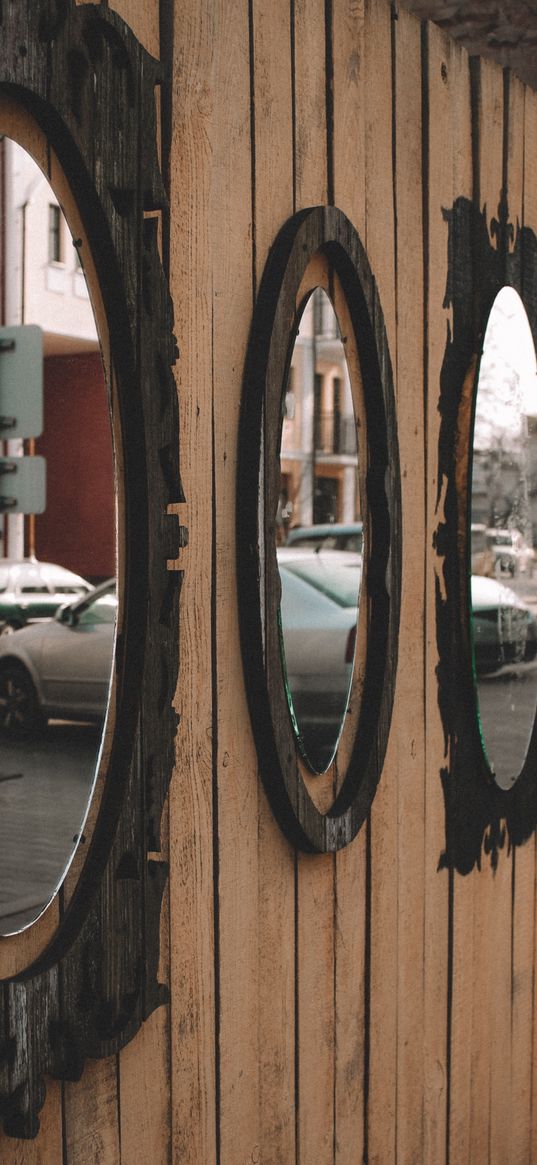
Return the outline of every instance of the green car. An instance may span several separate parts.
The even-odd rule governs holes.
[[[18,560],[0,558],[0,632],[4,633],[19,629],[29,623],[53,617],[59,606],[73,598],[89,593],[92,589],[89,583],[80,576],[58,565],[40,562],[33,558]]]

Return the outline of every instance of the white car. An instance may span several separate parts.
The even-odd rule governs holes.
[[[53,618],[19,630],[8,636],[0,636],[0,730],[11,736],[23,738],[34,734],[43,728],[49,718],[97,721],[105,717],[111,678],[117,608],[115,581],[111,579],[77,601],[62,606]]]

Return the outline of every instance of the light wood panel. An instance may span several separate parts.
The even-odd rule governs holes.
[[[181,403],[182,465],[190,543],[181,560],[184,568],[177,766],[170,794],[170,887],[162,918],[162,977],[170,980],[171,1006],[159,1009],[118,1059],[89,1064],[79,1085],[49,1085],[41,1137],[29,1144],[1,1140],[0,1159],[8,1165],[176,1165],[354,1165],[358,1162],[481,1165],[488,1161],[524,1165],[537,1156],[533,1017],[536,949],[534,841],[512,855],[504,850],[495,876],[487,860],[466,878],[437,867],[446,841],[440,770],[448,763],[438,708],[435,582],[444,578],[432,539],[443,513],[443,490],[438,491],[439,386],[450,315],[443,307],[447,275],[447,225],[442,214],[459,195],[472,199],[471,77],[465,52],[432,26],[423,38],[418,22],[403,11],[393,25],[390,0],[277,0],[269,7],[260,0],[185,0],[174,5],[171,278],[181,359],[176,370]],[[275,824],[261,788],[245,699],[235,597],[235,498],[238,420],[244,360],[255,294],[271,243],[292,210],[332,197],[361,233],[379,287],[396,377],[403,494],[403,591],[398,682],[389,750],[369,823],[338,856],[295,856]],[[535,227],[537,98],[511,82],[508,173],[510,214]],[[502,181],[503,81],[501,69],[482,66],[476,141],[481,203],[495,216]],[[115,0],[115,5],[153,53],[158,49],[159,4]]]
[[[426,525],[426,707],[425,888],[425,923],[426,937],[423,984],[425,1015],[424,1053],[424,1160],[433,1165],[446,1159],[447,1139],[447,1114],[449,1101],[448,1024],[451,955],[449,922],[451,909],[448,872],[437,868],[445,843],[445,830],[440,788],[441,768],[449,765],[438,708],[436,618],[436,586],[445,594],[445,580],[442,561],[438,559],[434,547],[435,531],[444,517],[445,481],[439,481],[438,465],[440,422],[438,410],[442,367],[448,334],[448,318],[442,309],[447,285],[447,227],[441,211],[452,207],[456,194],[454,190],[454,159],[457,153],[457,133],[453,103],[462,74],[448,37],[431,27],[425,42],[427,142],[427,235],[426,239],[427,319],[427,404],[426,437],[427,446]],[[465,126],[465,110],[460,108],[461,127]]]
[[[117,1086],[117,1057],[111,1057],[103,1060],[87,1062],[84,1074],[81,1080],[75,1084],[65,1084],[64,1089],[65,1157],[67,1165],[121,1165],[121,1154],[119,1124],[119,1100]]]
[[[424,1098],[424,994],[415,987],[422,982],[426,938],[424,924],[425,881],[428,873],[425,861],[425,729],[424,654],[423,630],[425,618],[425,555],[416,553],[417,544],[424,545],[425,523],[425,480],[423,336],[424,308],[423,281],[421,35],[420,21],[402,11],[394,24],[395,168],[397,340],[396,376],[401,467],[403,528],[403,581],[400,633],[397,733],[398,767],[397,794],[397,1047],[396,1158],[399,1163],[419,1161],[422,1148]],[[441,795],[438,781],[438,810]]]
[[[215,86],[213,71],[216,7],[194,1],[177,6],[174,24],[174,46],[172,152],[170,202],[174,209],[171,222],[170,273],[181,356],[176,368],[180,400],[182,478],[186,501],[184,520],[191,534],[184,556],[185,571],[181,602],[181,679],[177,700],[180,722],[176,743],[177,765],[170,791],[170,904],[171,990],[170,1023],[172,1119],[172,1159],[215,1163],[217,1151],[217,1115],[215,1029],[216,1013],[214,908],[213,820],[212,571],[213,504],[212,445],[212,260],[213,232],[210,213],[213,121]]]
[[[473,994],[473,880],[450,875],[451,889],[448,893],[446,871],[434,875],[434,867],[445,845],[443,816],[438,784],[427,793],[429,806],[437,799],[435,814],[429,813],[429,862],[426,887],[434,939],[427,952],[428,977],[424,988],[428,1018],[427,1071],[436,1087],[426,1092],[426,1120],[430,1160],[448,1150],[450,1160],[467,1160],[469,1152],[470,1070],[470,1040]],[[465,52],[431,28],[429,40],[429,190],[429,275],[431,291],[429,303],[430,359],[428,436],[430,469],[429,484],[430,514],[428,540],[431,553],[434,531],[443,514],[443,482],[437,488],[438,420],[436,409],[448,317],[439,311],[446,290],[447,224],[442,222],[442,207],[449,209],[460,195],[472,199],[471,111],[468,58]],[[434,572],[444,586],[442,569],[433,552],[429,577],[429,644],[427,728],[428,770],[436,772],[451,761],[444,755],[437,703]],[[444,125],[442,136],[437,133],[438,123]],[[449,1122],[446,1130],[446,1110]]]
[[[213,650],[215,716],[213,740],[215,775],[218,785],[218,823],[219,1029],[220,1154],[222,1162],[249,1161],[260,1145],[259,1090],[260,1057],[259,1038],[259,869],[257,844],[259,787],[256,756],[250,732],[241,661],[236,600],[235,509],[238,425],[243,371],[253,303],[251,103],[249,5],[243,0],[233,0],[219,9],[215,30],[215,73],[216,95],[212,163],[213,189],[210,214],[217,228],[213,254],[213,353],[214,559],[213,598],[216,628]]]
[[[295,935],[295,853],[276,824],[257,776],[259,792],[258,815],[259,925],[258,935],[259,1049],[259,1134],[260,1160],[270,1165],[295,1161],[296,1143],[295,1114],[295,984],[296,962]],[[252,68],[255,159],[253,202],[253,225],[255,245],[254,285],[257,291],[270,248],[279,229],[294,210],[293,164],[292,39],[291,12],[288,0],[274,0],[269,9],[262,0],[254,0],[252,7]]]
[[[160,17],[158,0],[153,0],[149,3],[141,3],[137,0],[109,0],[109,7],[117,12],[133,31],[140,42],[152,55],[158,58],[160,49]]]
[[[366,1144],[370,1162],[390,1161],[395,1158],[397,1091],[397,903],[397,862],[398,762],[397,725],[401,714],[399,673],[395,694],[391,730],[383,772],[370,814],[371,878],[369,977],[369,1046],[368,1059],[369,1081],[366,1122]],[[393,96],[392,65],[391,9],[383,0],[367,0],[365,11],[365,79],[366,247],[370,264],[379,289],[393,368],[397,367],[394,207],[393,199],[392,107]]]
[[[336,855],[334,890],[335,899],[334,970],[335,987],[334,1148],[334,1165],[352,1165],[364,1155],[364,1124],[366,965],[367,878],[366,871],[367,827],[364,826],[350,846]],[[335,204],[351,219],[361,238],[365,240],[365,152],[364,1],[342,0],[334,6],[333,35],[333,152]]]

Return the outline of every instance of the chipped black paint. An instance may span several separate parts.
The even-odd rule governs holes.
[[[114,738],[98,817],[80,879],[53,941],[38,961],[15,978],[0,984],[0,1117],[8,1134],[27,1138],[37,1135],[47,1075],[67,1080],[79,1080],[86,1058],[114,1054],[131,1039],[147,1016],[167,999],[167,989],[158,982],[160,909],[169,868],[158,857],[161,817],[173,765],[177,716],[172,705],[178,670],[180,572],[166,569],[187,541],[186,532],[167,512],[168,505],[184,500],[179,476],[177,403],[172,368],[177,355],[171,301],[158,250],[156,223],[145,214],[161,211],[165,235],[169,221],[167,200],[158,163],[155,88],[162,81],[160,64],[149,56],[117,14],[103,5],[76,5],[74,0],[1,0],[0,88],[34,116],[56,151],[84,223],[97,272],[108,322],[123,458],[125,588],[122,597],[122,631],[116,642],[117,707]]]
[[[468,544],[469,468],[471,464],[470,427],[463,424],[464,404],[475,395],[475,376],[471,366],[478,367],[489,314],[498,292],[507,284],[516,289],[524,302],[534,340],[537,345],[537,238],[533,230],[510,223],[506,195],[502,191],[497,216],[488,223],[487,209],[480,210],[466,198],[458,198],[451,210],[442,212],[448,225],[448,276],[444,307],[452,309],[453,326],[448,325],[440,388],[439,472],[436,505],[445,491],[443,518],[436,530],[434,544],[442,564],[443,578],[436,581],[439,704],[444,731],[446,766],[441,772],[446,814],[446,848],[440,863],[464,873],[481,864],[483,854],[495,867],[500,849],[525,843],[537,826],[537,720],[536,716],[526,760],[515,784],[507,792],[498,786],[486,760],[479,734],[471,655],[468,585]],[[468,465],[461,484],[461,460]]]

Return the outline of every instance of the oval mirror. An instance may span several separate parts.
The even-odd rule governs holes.
[[[334,308],[326,292],[318,286],[306,301],[292,353],[289,376],[284,395],[284,414],[280,455],[281,491],[277,517],[278,562],[281,584],[281,647],[289,709],[301,752],[312,772],[324,772],[334,758],[345,718],[353,670],[361,577],[363,533],[359,489],[356,425],[348,366]]]
[[[471,560],[471,620],[474,674],[479,724],[485,755],[498,784],[505,789],[510,788],[523,768],[534,723],[537,701],[537,408],[536,354],[529,323],[521,298],[513,288],[504,286],[495,299],[487,324],[476,390],[472,461],[470,550]]]
[[[84,826],[98,770],[111,683],[116,617],[116,536],[114,466],[109,402],[95,322],[83,270],[79,241],[73,239],[57,199],[41,169],[21,146],[4,137],[0,142],[3,178],[2,237],[5,242],[3,311],[0,358],[0,431],[4,471],[0,476],[0,738],[0,935],[15,934],[42,914],[64,878]],[[20,478],[18,459],[24,457],[29,476],[28,495],[13,483]],[[39,419],[41,384],[43,408]]]

